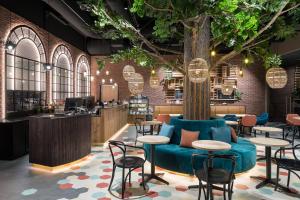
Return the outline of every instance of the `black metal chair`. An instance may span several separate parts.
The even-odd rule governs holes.
[[[135,145],[137,141],[136,140],[139,134],[142,134],[143,136],[147,134],[151,134],[151,130],[150,129],[146,129],[141,123],[145,120],[142,118],[135,118],[134,122],[136,130],[136,134]]]
[[[142,182],[141,184],[145,191],[144,174],[144,164],[146,161],[146,155],[147,157],[146,151],[143,147],[139,147],[135,146],[127,145],[120,141],[109,140],[109,148],[111,153],[113,164],[112,176],[108,190],[110,193],[111,185],[112,185],[115,173],[116,167],[122,168],[122,184],[121,182],[122,189],[121,194],[122,192],[122,200],[124,197],[126,182],[126,181],[129,176],[129,183],[131,183],[131,172],[136,169],[138,168],[142,168]],[[127,147],[139,149],[141,149],[144,151],[145,159],[135,156],[128,156],[126,155]],[[121,157],[116,159],[112,148],[113,146],[122,151],[122,155]],[[125,177],[125,169],[128,169],[129,171]]]
[[[235,156],[233,155],[216,155],[208,154],[210,155],[204,154],[193,154],[192,157],[192,164],[195,176],[198,178],[199,182],[199,189],[198,200],[200,200],[201,194],[201,189],[203,189],[205,198],[206,200],[213,199],[213,197],[212,190],[215,184],[222,185],[223,185],[223,196],[225,200],[226,200],[226,191],[228,191],[228,199],[230,200],[232,199],[233,187],[233,183],[235,178],[234,173],[234,171],[236,163]],[[213,160],[216,159],[223,159],[225,163],[226,160],[230,162],[231,168],[229,171],[225,169],[221,168],[214,168],[213,165]],[[205,160],[203,163],[203,169],[197,169],[196,157],[202,157],[205,156]],[[202,181],[206,182],[206,191],[205,193],[204,187],[202,183]],[[227,185],[227,190],[226,188]]]
[[[276,181],[277,183],[275,187],[275,192],[278,188],[279,184],[279,173],[280,169],[284,169],[288,171],[287,185],[287,189],[289,190],[290,178],[291,172],[297,176],[300,180],[300,176],[294,171],[300,171],[300,160],[297,156],[295,151],[298,150],[300,151],[300,144],[296,145],[296,146],[288,148],[284,148],[278,149],[275,153],[275,159],[277,166],[277,170]],[[293,159],[282,157],[282,153],[286,152],[284,151],[287,150],[292,150],[294,158],[295,159]]]

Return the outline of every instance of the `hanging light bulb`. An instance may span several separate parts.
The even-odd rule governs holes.
[[[95,81],[94,80],[94,76],[91,76],[91,82]]]
[[[106,75],[109,75],[110,74],[108,70],[106,71]]]
[[[243,77],[243,73],[242,66],[239,70],[239,76]]]
[[[100,71],[98,69],[96,72],[96,75],[99,75],[100,73]]]
[[[245,64],[248,64],[249,63],[249,59],[247,58],[245,58],[244,61]]]
[[[109,80],[111,84],[113,81],[113,79],[111,77],[110,80]]]
[[[216,54],[216,51],[214,50],[211,51],[211,55],[213,58]]]
[[[84,77],[88,77],[86,76],[88,75],[86,71],[84,72],[83,73]]]
[[[102,79],[102,84],[106,83],[105,82],[105,79]]]
[[[152,76],[153,75],[156,73],[154,69],[152,69],[151,72]]]
[[[114,83],[115,88],[117,86],[119,85],[116,83]]]

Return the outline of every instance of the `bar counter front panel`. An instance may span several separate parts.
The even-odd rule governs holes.
[[[33,164],[37,164],[50,167],[54,167],[66,164],[72,162],[76,161],[90,154],[91,150],[91,116],[87,114],[85,115],[63,116],[56,117],[44,116],[38,116],[30,117],[29,124],[29,161]]]
[[[123,127],[127,124],[128,109],[123,105],[118,106],[109,108],[105,108],[101,110],[101,115],[99,116],[93,116],[92,119],[92,143],[95,145],[101,145],[111,138],[114,135]]]

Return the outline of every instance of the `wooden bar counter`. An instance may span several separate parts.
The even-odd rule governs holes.
[[[65,115],[61,116],[47,115],[36,116],[30,117],[29,124],[29,162],[38,166],[51,168],[69,164],[75,161],[77,161],[90,154],[91,150],[91,116],[88,114],[77,114],[75,115]]]
[[[119,105],[119,106],[101,109],[101,113],[100,116],[93,116],[92,119],[92,144],[95,145],[102,145],[114,135],[122,128],[127,124],[128,109],[124,106],[123,105]]]

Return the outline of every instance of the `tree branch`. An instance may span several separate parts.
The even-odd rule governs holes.
[[[287,12],[288,12],[300,6],[300,3],[297,4],[281,12],[281,15],[286,13]]]
[[[144,0],[144,4],[152,9],[156,11],[171,12],[173,12],[173,10],[168,8],[158,8],[150,4],[145,1]]]
[[[250,38],[243,44],[241,49],[237,51],[235,50],[234,50],[227,54],[223,56],[217,61],[215,66],[212,67],[214,67],[219,64],[238,55],[238,54],[244,50],[245,50],[245,47],[252,42],[265,31],[271,27],[278,17],[282,14],[283,10],[287,5],[289,1],[285,1],[280,8],[268,23],[261,29],[260,29],[256,35]]]

